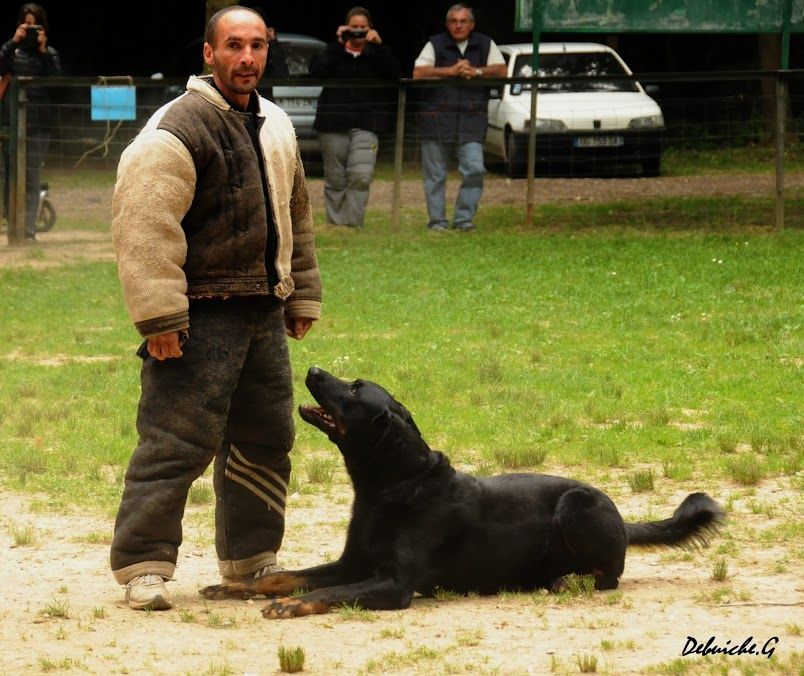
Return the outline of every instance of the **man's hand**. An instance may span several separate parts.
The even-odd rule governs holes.
[[[470,79],[478,77],[477,68],[470,63],[467,59],[460,59],[451,66],[446,68],[446,72],[449,76],[458,77],[465,79]]]
[[[286,331],[287,335],[298,340],[302,340],[312,326],[313,320],[309,318],[299,317],[291,317],[285,313],[284,319],[286,327]]]
[[[149,337],[147,343],[147,348],[150,355],[157,360],[162,361],[171,358],[177,358],[183,355],[181,348],[180,333],[176,331]]]

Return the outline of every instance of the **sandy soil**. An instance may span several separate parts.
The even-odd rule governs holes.
[[[620,590],[569,600],[538,594],[467,598],[416,599],[409,610],[374,613],[342,612],[297,620],[269,621],[260,617],[261,600],[207,602],[198,595],[198,588],[217,581],[210,505],[188,506],[176,582],[169,584],[176,608],[160,614],[129,611],[108,569],[108,546],[113,517],[49,511],[46,498],[0,492],[0,563],[7,576],[0,597],[0,674],[55,672],[189,674],[274,674],[279,670],[278,646],[304,648],[306,674],[394,673],[399,674],[487,673],[512,674],[578,673],[581,658],[596,658],[598,673],[657,673],[658,666],[678,659],[672,672],[765,673],[773,666],[763,654],[681,656],[689,637],[727,648],[755,645],[755,650],[775,649],[776,673],[800,673],[804,666],[804,577],[800,574],[803,555],[801,477],[767,480],[756,489],[697,481],[683,486],[660,479],[654,493],[634,495],[616,472],[597,482],[611,494],[627,519],[668,517],[686,493],[703,488],[730,509],[727,527],[710,549],[695,551],[630,551]],[[289,498],[287,537],[279,561],[288,568],[313,565],[337,556],[342,546],[352,492],[342,476],[333,485]],[[539,181],[536,200],[592,200],[639,196],[649,190],[672,194],[770,194],[770,179],[731,177],[707,181],[681,179],[567,180]],[[113,259],[108,233],[59,230],[58,224],[33,247],[0,247],[0,267],[57,265],[74,260]],[[108,213],[110,190],[53,195],[61,214]],[[487,184],[485,202],[522,202],[525,183],[494,179]],[[403,187],[403,203],[421,206],[421,184],[410,180]],[[372,204],[390,204],[390,185],[377,183],[372,191]],[[728,563],[728,577],[723,581],[712,580],[713,562],[720,557]],[[322,181],[312,180],[311,193],[314,204],[321,205]],[[547,467],[548,472],[566,474],[567,468]]]
[[[264,601],[204,601],[197,589],[217,581],[210,505],[190,506],[185,518],[186,530],[175,581],[169,584],[176,608],[168,612],[148,613],[129,610],[108,569],[108,539],[113,524],[110,518],[46,511],[36,497],[0,492],[0,560],[7,574],[0,614],[0,674],[25,674],[63,669],[93,673],[274,674],[279,670],[278,647],[305,649],[305,673],[322,674],[388,673],[401,674],[485,673],[516,674],[578,673],[578,659],[595,656],[599,673],[657,673],[657,666],[674,660],[696,674],[721,665],[738,673],[767,673],[772,665],[762,654],[681,656],[691,636],[703,645],[712,637],[721,647],[741,646],[748,638],[757,651],[775,649],[778,673],[798,673],[803,666],[804,584],[800,571],[803,540],[783,541],[778,529],[801,519],[801,497],[788,480],[768,480],[754,492],[732,486],[687,486],[660,481],[655,493],[632,495],[623,477],[612,477],[606,486],[627,519],[667,517],[688,491],[704,487],[724,505],[731,497],[729,523],[709,549],[696,551],[630,551],[619,591],[568,600],[541,594],[466,598],[415,599],[410,609],[402,611],[336,613],[292,620],[264,620],[259,611]],[[286,540],[279,560],[287,567],[311,566],[337,556],[342,546],[351,495],[349,485],[339,480],[331,486],[290,498]],[[710,579],[715,558],[726,560],[729,575],[723,582]],[[16,535],[24,531],[34,542],[16,546]]]

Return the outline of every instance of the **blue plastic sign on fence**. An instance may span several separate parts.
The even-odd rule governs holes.
[[[92,121],[101,120],[136,120],[136,86],[113,86],[99,85],[91,87],[91,117]]]

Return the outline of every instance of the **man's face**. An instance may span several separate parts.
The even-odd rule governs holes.
[[[249,94],[255,89],[265,69],[268,55],[267,30],[263,20],[252,12],[244,11],[233,11],[224,15],[219,21],[215,33],[215,45],[204,43],[204,61],[212,67],[216,83],[224,95],[232,99]]]
[[[447,30],[455,42],[461,42],[467,39],[474,28],[474,22],[469,11],[466,8],[450,12],[447,19]]]

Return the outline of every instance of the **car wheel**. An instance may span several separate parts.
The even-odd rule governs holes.
[[[509,178],[519,178],[525,176],[527,171],[526,158],[526,146],[524,149],[522,144],[517,142],[515,135],[511,132],[506,132],[506,173]]]
[[[643,176],[648,177],[656,177],[660,175],[661,158],[658,156],[642,160],[642,164]]]

